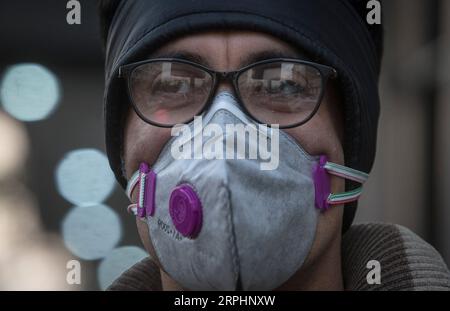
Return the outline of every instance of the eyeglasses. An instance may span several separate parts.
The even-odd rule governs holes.
[[[175,125],[188,123],[208,109],[219,84],[223,81],[230,81],[243,111],[258,123],[270,125],[278,124],[280,128],[290,128],[299,126],[310,120],[318,110],[326,88],[327,81],[331,78],[337,78],[337,71],[331,67],[311,62],[294,59],[271,59],[258,62],[247,66],[239,70],[230,72],[218,72],[196,63],[180,59],[166,58],[158,58],[126,65],[119,68],[119,77],[127,78],[128,92],[133,108],[141,119],[150,124],[161,127],[171,127]]]

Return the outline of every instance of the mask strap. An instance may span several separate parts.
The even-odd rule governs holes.
[[[368,179],[369,175],[363,172],[328,161],[326,156],[321,156],[318,164],[313,167],[313,176],[315,188],[315,204],[318,209],[322,210],[326,210],[335,205],[340,205],[358,200],[362,192],[362,186],[350,191],[337,194],[331,193],[330,187],[329,174],[360,183],[362,185]],[[148,216],[153,216],[155,209],[156,174],[150,169],[149,165],[145,163],[141,163],[139,170],[134,173],[127,184],[126,193],[131,202],[131,197],[134,190],[139,185],[138,201],[137,204],[132,204],[128,206],[127,211],[142,218]]]
[[[337,194],[331,193],[330,187],[330,183],[328,174],[351,180],[359,183],[362,185],[368,179],[369,175],[363,172],[337,164],[336,163],[328,162],[326,156],[321,156],[318,164],[313,169],[313,175],[315,187],[315,203],[317,208],[321,210],[326,210],[335,205],[340,205],[358,200],[362,192],[362,186],[350,191]]]
[[[126,192],[126,194],[130,201],[131,201],[131,197],[134,190],[138,183],[139,183],[140,172],[139,170],[135,172],[130,179],[127,185]]]
[[[138,193],[138,203],[129,205],[127,211],[142,218],[148,216],[153,216],[155,209],[155,200],[156,178],[156,174],[150,168],[148,164],[143,162],[140,166],[139,170],[134,173],[130,179],[127,186],[126,190],[126,194],[131,202],[132,193],[139,184]]]

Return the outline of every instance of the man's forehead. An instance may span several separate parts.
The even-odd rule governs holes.
[[[210,67],[214,67],[219,63],[227,62],[227,63],[242,67],[252,63],[267,59],[276,58],[299,58],[309,60],[305,53],[295,48],[288,43],[266,34],[254,32],[234,31],[232,32],[212,32],[188,35],[174,40],[166,44],[150,55],[151,58],[177,58],[192,61]]]

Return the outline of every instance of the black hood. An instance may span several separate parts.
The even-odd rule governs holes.
[[[312,57],[337,69],[339,76],[339,85],[343,94],[345,123],[344,141],[345,165],[369,173],[372,167],[375,155],[377,126],[379,115],[378,79],[381,54],[375,43],[369,27],[351,3],[357,0],[231,0],[225,1],[209,0],[121,0],[112,19],[106,43],[106,84],[104,100],[105,108],[107,154],[112,168],[119,183],[125,188],[127,181],[122,173],[124,120],[129,110],[129,100],[127,96],[125,81],[118,78],[118,68],[122,65],[145,59],[153,51],[171,39],[190,33],[211,30],[248,30],[264,32],[275,36],[305,51]],[[345,208],[343,229],[344,231],[352,224],[357,204],[350,204]],[[352,189],[355,185],[347,183],[347,190]]]

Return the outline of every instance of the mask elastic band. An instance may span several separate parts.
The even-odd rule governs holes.
[[[129,181],[126,190],[126,194],[130,201],[131,201],[131,197],[133,192],[139,181],[140,172],[138,171],[136,171],[132,176]]]
[[[369,175],[363,172],[327,161],[327,156],[321,156],[318,164],[313,168],[313,175],[315,187],[315,204],[318,209],[325,210],[329,209],[333,205],[340,205],[358,200],[362,192],[362,186],[353,190],[337,194],[332,194],[330,188],[329,174],[354,181],[364,185]]]
[[[128,205],[127,209],[128,213],[132,214],[136,216],[137,216],[138,212],[137,214],[137,204],[132,204]]]
[[[137,204],[132,204],[128,207],[128,211],[142,218],[146,216],[153,216],[155,209],[155,199],[156,179],[156,175],[150,168],[148,164],[143,162],[140,166],[139,171],[135,172],[131,178],[127,186],[126,193],[131,202],[132,193],[139,184],[139,188]]]

